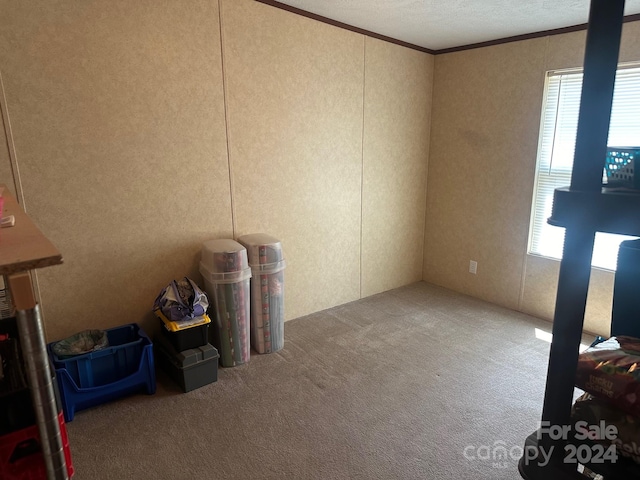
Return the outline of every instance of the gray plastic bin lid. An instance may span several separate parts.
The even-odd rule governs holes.
[[[245,247],[248,253],[248,262],[254,275],[276,273],[284,269],[286,265],[283,255],[281,242],[277,239],[265,233],[256,233],[239,236],[237,241]],[[264,255],[261,259],[260,252],[262,247],[264,250]]]
[[[223,284],[236,283],[251,278],[251,269],[249,268],[246,248],[239,243],[231,239],[217,239],[204,242],[202,247],[199,271],[206,282]]]
[[[212,274],[227,273],[231,271],[241,271],[248,268],[248,264],[246,248],[239,243],[231,239],[216,239],[205,241],[202,246],[201,257],[201,262]],[[234,266],[233,270],[221,269],[217,261],[217,256],[223,256],[228,259],[233,261]]]

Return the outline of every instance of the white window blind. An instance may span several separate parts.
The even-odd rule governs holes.
[[[571,178],[583,75],[581,71],[549,72],[547,76],[540,134],[529,243],[529,253],[554,258],[561,260],[565,229],[547,224],[547,218],[551,215],[554,188],[569,186]],[[640,146],[640,65],[626,65],[618,69],[616,77],[608,142],[608,146]],[[617,254],[620,242],[631,237],[597,232],[592,260],[592,266],[613,270],[616,268]]]

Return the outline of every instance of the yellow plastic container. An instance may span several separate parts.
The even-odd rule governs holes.
[[[207,314],[203,314],[202,316],[196,317],[192,319],[184,320],[178,322],[167,319],[159,309],[155,309],[154,313],[164,324],[169,332],[176,332],[190,328],[210,323],[211,321]]]

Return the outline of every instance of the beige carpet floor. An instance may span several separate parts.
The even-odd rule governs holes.
[[[535,336],[535,328],[550,331],[550,323],[424,283],[418,283],[285,323],[285,349],[272,355],[253,355],[248,365],[220,370],[218,382],[185,394],[160,371],[156,395],[140,394],[77,413],[68,428],[77,480],[122,479],[456,479],[518,480],[516,456],[526,436],[535,429],[541,412],[549,344]],[[514,454],[498,464],[485,456],[502,442]]]

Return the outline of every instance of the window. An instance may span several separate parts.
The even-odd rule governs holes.
[[[546,220],[551,215],[554,188],[563,187],[570,185],[582,83],[582,70],[548,72],[546,82],[539,143],[529,243],[529,253],[557,259],[561,259],[564,240],[564,228],[549,225]],[[619,66],[616,76],[608,141],[608,146],[640,146],[640,64]],[[615,270],[619,243],[632,237],[597,232],[591,266]]]

